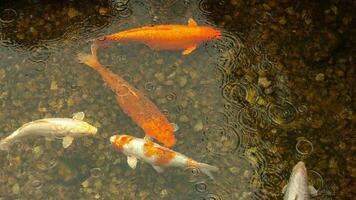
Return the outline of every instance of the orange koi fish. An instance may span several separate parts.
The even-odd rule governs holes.
[[[100,40],[96,40],[91,47],[92,54],[95,56],[97,55],[97,48],[100,46],[106,46],[113,42],[138,42],[143,43],[148,46],[152,49],[157,50],[185,50],[181,53],[185,55],[189,54],[196,49],[198,45],[204,42],[216,39],[220,39],[222,35],[220,31],[208,26],[198,26],[194,20],[190,18],[188,21],[188,25],[166,25],[146,26],[132,29],[108,35],[103,36]]]
[[[152,166],[157,172],[162,173],[166,167],[182,167],[180,168],[193,167],[198,168],[199,170],[207,175],[211,178],[214,179],[212,172],[218,171],[218,167],[198,162],[184,155],[154,143],[147,138],[143,139],[134,137],[129,135],[115,135],[110,137],[110,141],[115,149],[121,152],[127,156],[127,161],[129,166],[133,169],[135,169],[137,164],[137,159],[142,160],[152,165]]]
[[[169,148],[175,144],[175,137],[173,133],[173,127],[164,114],[160,112],[153,102],[152,102],[140,92],[140,91],[133,87],[122,78],[119,75],[115,74],[107,68],[100,64],[96,58],[92,55],[88,55],[80,54],[78,57],[81,63],[88,65],[99,73],[104,81],[109,85],[112,90],[116,95],[116,99],[118,103],[126,114],[128,114],[135,123],[144,130],[145,134],[155,139]]]

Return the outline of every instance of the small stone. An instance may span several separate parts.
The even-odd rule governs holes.
[[[71,18],[75,17],[79,15],[79,13],[76,9],[72,8],[69,8],[67,14],[70,18]]]
[[[320,73],[316,75],[315,80],[317,81],[321,81],[319,82],[324,81],[325,77],[326,76],[322,73]]]
[[[269,87],[271,85],[271,81],[270,81],[265,77],[259,77],[258,80],[258,84],[265,88]]]
[[[179,85],[180,87],[184,87],[185,86],[187,82],[187,78],[183,76],[181,77],[180,77],[179,81]]]
[[[159,72],[154,75],[157,79],[159,82],[165,81],[164,80],[165,78],[163,73],[161,72]]]
[[[285,17],[284,16],[279,19],[279,23],[282,25],[285,25],[287,22]]]
[[[202,120],[200,120],[195,124],[193,130],[194,128],[194,131],[198,132],[202,130],[203,128],[203,124]]]
[[[162,60],[164,59],[158,59],[157,61],[156,59],[156,64],[161,65],[162,65],[164,61]]]
[[[89,185],[89,179],[87,179],[83,182],[82,182],[81,186],[82,184],[82,187],[87,188]]]
[[[33,153],[35,158],[39,158],[43,153],[43,151],[41,147],[39,146],[37,146],[33,148],[32,153]]]
[[[15,195],[19,194],[20,190],[20,185],[19,187],[18,183],[15,183],[15,185],[13,185],[12,190],[13,194],[17,194]]]
[[[185,115],[183,115],[179,117],[179,121],[184,122],[188,122],[189,120],[189,118]]]
[[[99,14],[102,15],[106,15],[108,13],[108,9],[104,7],[100,7],[99,10]]]
[[[54,80],[52,82],[51,80],[50,90],[57,90],[58,88],[57,82]]]

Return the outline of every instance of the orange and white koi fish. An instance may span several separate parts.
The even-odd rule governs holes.
[[[100,40],[96,40],[91,47],[92,53],[95,57],[97,54],[97,48],[100,46],[106,46],[113,42],[138,42],[143,43],[148,46],[152,49],[157,50],[185,50],[181,53],[185,55],[189,54],[197,48],[197,46],[204,42],[216,39],[220,39],[222,35],[220,31],[208,26],[199,26],[191,17],[188,21],[188,25],[164,25],[146,26],[132,29],[108,35],[103,36]]]
[[[114,73],[99,63],[95,56],[89,55],[80,54],[78,57],[81,62],[89,66],[95,70],[100,74],[102,78],[110,87],[112,91],[116,93],[116,99],[119,104],[125,113],[129,115],[134,122],[144,130],[145,134],[155,139],[169,148],[175,144],[175,138],[172,124],[168,120],[164,114],[160,112],[153,102],[151,101],[138,90],[133,87],[118,75]]]
[[[182,167],[180,168],[193,167],[198,168],[199,170],[207,175],[214,180],[212,172],[218,171],[218,167],[198,162],[184,155],[154,143],[148,138],[143,139],[134,137],[129,135],[115,135],[110,137],[110,141],[115,149],[121,152],[127,156],[127,160],[128,164],[131,168],[135,169],[137,164],[137,159],[142,160],[152,165],[152,166],[157,172],[162,173],[166,167]]]

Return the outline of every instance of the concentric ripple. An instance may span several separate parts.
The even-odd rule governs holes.
[[[203,140],[207,143],[206,147],[209,152],[213,154],[220,155],[231,153],[232,153],[238,150],[241,144],[241,136],[237,131],[235,128],[226,126],[220,126],[216,124],[212,124],[205,128],[205,129],[203,133],[204,137]]]
[[[49,58],[51,54],[49,48],[43,45],[40,45],[36,46],[32,46],[29,50],[29,59],[34,62],[46,62]]]
[[[16,11],[16,10],[8,8],[9,9],[3,9],[0,14],[0,23],[7,24],[11,23],[15,21],[17,19],[18,15]]]
[[[278,125],[283,125],[288,124],[295,120],[297,116],[297,111],[295,107],[294,107],[292,103],[285,101],[279,104],[269,104],[267,107],[268,112],[268,116],[272,121],[273,122]]]
[[[270,126],[271,122],[270,121],[265,110],[260,107],[246,107],[242,109],[235,115],[235,120],[237,124],[237,128],[239,128],[244,131],[249,132],[255,132],[267,130],[271,127]]]

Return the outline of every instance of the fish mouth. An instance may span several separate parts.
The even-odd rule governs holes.
[[[115,142],[117,136],[115,135],[114,135],[110,137],[110,142],[113,143]]]
[[[301,162],[298,162],[295,166],[293,170],[295,173],[299,173],[306,174],[306,170],[307,172],[304,162],[300,161]]]

